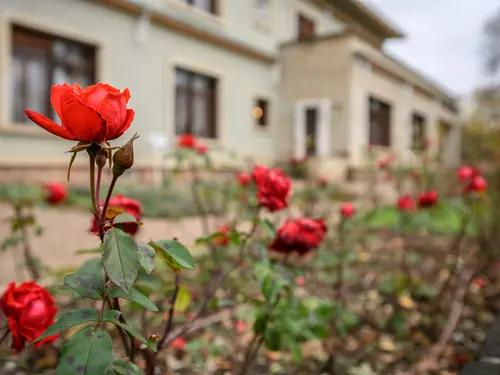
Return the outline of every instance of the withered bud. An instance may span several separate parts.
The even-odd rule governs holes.
[[[113,176],[117,177],[121,176],[125,171],[129,169],[133,166],[134,158],[133,146],[133,142],[140,136],[136,133],[125,145],[121,147],[114,153],[113,158]]]

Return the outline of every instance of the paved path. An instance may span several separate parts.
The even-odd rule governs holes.
[[[31,236],[33,252],[38,257],[46,264],[56,269],[70,267],[80,264],[85,259],[85,255],[75,254],[78,250],[95,248],[99,243],[98,238],[88,232],[91,220],[91,214],[69,208],[54,209],[47,208],[34,210],[38,222],[44,226],[44,233],[39,237]],[[193,244],[195,239],[203,233],[202,225],[200,218],[189,218],[178,221],[171,221],[156,219],[145,219],[138,236],[139,241],[157,240],[176,237],[187,246]],[[20,275],[16,279],[16,269],[15,264],[21,261],[22,248],[11,248],[7,251],[0,254],[0,287],[12,280],[26,279],[27,275]],[[8,235],[9,225],[6,219],[12,215],[11,207],[4,205],[0,205],[0,243]],[[211,220],[212,231],[217,227],[216,220]]]

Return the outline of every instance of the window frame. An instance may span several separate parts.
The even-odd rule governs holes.
[[[16,23],[10,23],[10,37],[9,68],[12,68],[13,59],[16,46],[22,45],[37,51],[42,51],[47,54],[47,63],[44,65],[47,83],[49,83],[48,90],[44,105],[44,115],[52,119],[53,110],[50,99],[50,88],[54,83],[54,74],[57,68],[61,66],[61,62],[57,62],[53,51],[53,47],[56,42],[62,42],[68,45],[76,45],[86,51],[89,55],[90,63],[88,68],[90,71],[89,77],[91,82],[97,82],[97,61],[98,47],[92,44],[73,39],[53,33]],[[29,125],[29,121],[21,122],[12,117],[12,107],[9,105],[9,122],[18,126],[24,126]],[[11,87],[12,82],[9,80],[9,96]],[[28,99],[24,96],[21,100],[25,101]],[[28,86],[23,82],[24,86]]]
[[[177,137],[187,132],[192,134],[199,138],[211,140],[216,140],[220,138],[218,122],[219,121],[218,108],[220,85],[219,78],[214,75],[210,75],[204,72],[200,72],[181,65],[174,65],[173,73],[174,77],[173,124],[173,134]],[[208,135],[200,135],[193,131],[193,108],[195,102],[193,85],[197,76],[205,79],[209,79],[210,86],[207,90],[211,98],[206,99],[210,101],[207,109],[211,116],[207,116],[209,123]],[[187,78],[187,83],[184,88],[185,90],[187,111],[186,112],[188,125],[186,130],[178,133],[178,116],[179,94],[180,86],[177,81],[178,72],[183,72]]]
[[[259,19],[258,14],[258,6],[257,2],[260,0],[252,0],[252,19],[255,26],[268,30],[271,29],[274,22],[274,0],[265,0],[268,2],[267,9],[267,20],[263,20]]]
[[[194,4],[195,0],[175,0],[178,4],[187,8],[194,11],[204,15],[217,18],[221,17],[221,7],[222,9],[221,2],[225,0],[210,0],[210,10],[206,10],[199,7]]]
[[[297,27],[296,32],[296,39],[299,40],[307,40],[314,39],[316,36],[317,27],[316,22],[315,20],[305,15],[301,12],[298,12],[296,16]],[[302,33],[304,22],[309,25],[312,26],[312,34],[310,35],[306,35]]]
[[[263,96],[257,96],[254,100],[253,105],[253,109],[257,108],[261,108],[263,112],[263,115],[259,117],[254,117],[254,124],[257,130],[262,131],[268,131],[271,126],[271,113],[272,109],[271,108],[272,104],[270,98]],[[264,104],[262,108],[261,104]]]
[[[369,145],[380,147],[387,148],[391,147],[392,139],[392,114],[393,114],[391,102],[376,97],[376,96],[371,95],[367,98],[368,106],[368,139]],[[386,110],[383,117],[379,118],[379,120],[385,120],[382,124],[384,128],[381,135],[376,135],[375,130],[373,126],[374,122],[374,117],[375,115],[372,110],[372,106],[374,103],[382,107],[379,110],[379,116],[382,116],[382,109],[385,108]]]
[[[420,150],[423,148],[427,135],[427,117],[423,114],[414,110],[411,115],[411,150]],[[415,131],[416,127],[419,127],[419,134],[418,137]]]
[[[46,21],[41,21],[36,18],[7,11],[0,13],[0,67],[7,78],[11,76],[12,27],[14,25],[49,34],[58,36],[76,42],[87,44],[94,46],[96,51],[95,60],[95,81],[106,81],[108,78],[109,68],[109,43],[107,39],[101,37],[97,38],[81,32],[79,29],[74,29],[69,26],[64,26],[54,25]],[[49,133],[37,126],[26,126],[22,123],[16,123],[11,120],[11,103],[14,99],[11,96],[11,84],[9,79],[5,80],[0,80],[0,134],[40,138],[47,138],[56,139]]]

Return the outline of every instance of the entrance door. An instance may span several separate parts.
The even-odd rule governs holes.
[[[325,156],[329,155],[330,144],[331,110],[331,102],[327,99],[322,99],[318,100],[306,100],[296,102],[294,118],[294,139],[295,137],[294,154],[294,158],[302,158],[307,155],[312,157],[319,156]]]

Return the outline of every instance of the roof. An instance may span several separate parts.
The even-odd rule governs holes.
[[[386,39],[393,38],[401,38],[405,37],[405,33],[401,30],[383,15],[379,8],[375,11],[371,5],[370,7],[358,0],[326,0],[330,5],[339,10],[360,23],[365,27],[372,30]]]

